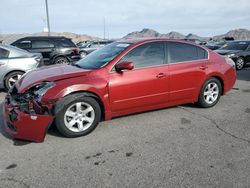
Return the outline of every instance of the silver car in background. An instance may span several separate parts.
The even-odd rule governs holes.
[[[42,65],[43,64],[43,60],[41,54],[32,54],[24,50],[15,47],[10,45],[0,44],[0,88],[4,88],[8,90],[24,73],[30,70]]]

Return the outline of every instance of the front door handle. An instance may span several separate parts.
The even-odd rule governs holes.
[[[201,71],[202,70],[205,70],[209,67],[205,65],[201,65],[203,66],[200,66]]]
[[[164,73],[160,73],[155,77],[158,78],[162,78],[166,77],[166,74]]]

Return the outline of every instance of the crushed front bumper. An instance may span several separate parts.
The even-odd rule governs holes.
[[[33,115],[25,113],[21,111],[17,108],[10,104],[6,102],[3,106],[4,123],[6,132],[10,135],[15,138],[20,139],[38,142],[43,142],[46,134],[47,130],[54,119],[54,116],[50,115],[36,115],[38,114]]]

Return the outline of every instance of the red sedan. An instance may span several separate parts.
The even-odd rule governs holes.
[[[213,107],[219,100],[221,95],[225,95],[233,86],[236,80],[236,72],[232,60],[227,59],[208,49],[189,42],[177,40],[163,39],[152,39],[148,40],[130,40],[115,42],[103,48],[92,53],[73,65],[60,65],[42,68],[34,70],[24,75],[11,89],[6,97],[4,108],[5,123],[6,131],[11,135],[16,138],[39,142],[43,141],[47,130],[54,121],[58,130],[64,137],[74,137],[86,135],[95,129],[98,124],[102,119],[108,120],[114,117],[171,106],[189,103],[196,103],[201,107]]]

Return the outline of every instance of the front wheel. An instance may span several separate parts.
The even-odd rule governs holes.
[[[236,61],[235,65],[236,63],[236,69],[238,70],[242,70],[245,64],[245,62],[243,58],[241,57],[239,57]]]
[[[206,108],[211,107],[215,105],[216,105],[219,100],[222,93],[222,88],[221,84],[219,80],[215,78],[211,78],[207,80],[203,85],[199,95],[198,105],[201,107]]]
[[[94,130],[100,121],[101,119],[101,111],[100,107],[98,103],[94,98],[81,95],[77,94],[73,95],[71,95],[64,98],[57,104],[56,109],[59,109],[57,114],[56,112],[56,125],[58,130],[63,136],[68,137],[74,137],[83,136],[88,134]]]

